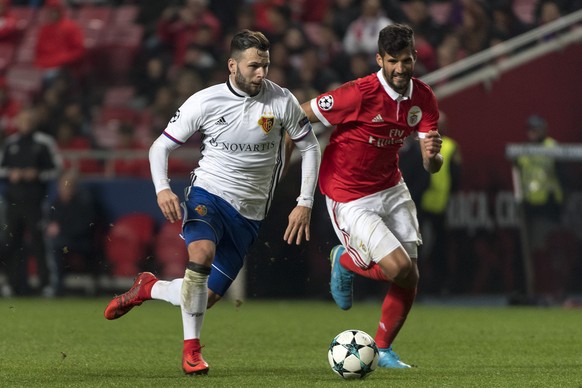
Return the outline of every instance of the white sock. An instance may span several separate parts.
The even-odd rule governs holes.
[[[152,299],[165,301],[177,306],[181,306],[181,290],[183,279],[179,278],[171,281],[158,280],[153,286],[151,290],[151,295]]]
[[[184,340],[200,338],[200,335],[204,317],[207,308],[208,290],[208,275],[186,269],[181,288],[181,307],[184,335]]]

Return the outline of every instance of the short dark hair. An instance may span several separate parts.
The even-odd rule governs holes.
[[[415,49],[414,32],[410,26],[403,24],[391,24],[381,30],[378,39],[378,53],[383,57],[386,53],[394,57],[401,51],[409,47],[413,50]]]
[[[270,43],[263,33],[257,31],[253,31],[245,29],[234,35],[231,41],[230,48],[230,56],[233,57],[238,56],[242,52],[250,48],[255,48],[261,51],[268,51],[270,47]]]

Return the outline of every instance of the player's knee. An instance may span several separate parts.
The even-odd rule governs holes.
[[[409,274],[412,269],[412,263],[410,259],[409,258],[404,260],[399,261],[398,266],[398,273],[397,277],[400,278],[404,278],[408,277]]]
[[[393,261],[395,265],[396,269],[396,273],[395,280],[402,280],[406,279],[409,275],[413,268],[413,263],[411,259],[407,253],[404,249],[399,248],[394,251],[393,256]]]
[[[412,268],[412,262],[410,258],[406,252],[400,247],[398,247],[393,251],[385,257],[378,263],[382,269],[383,273],[389,281],[393,281],[398,282],[406,278],[410,272]]]
[[[411,289],[417,287],[419,280],[419,274],[418,267],[415,260],[413,260],[409,269],[406,274],[402,273],[402,276],[398,276],[395,280],[395,283],[404,288]]]
[[[205,240],[203,241],[195,241],[189,244],[187,248],[188,252],[189,261],[199,263],[204,265],[210,267],[214,259],[216,251],[216,247],[214,243],[210,241]]]

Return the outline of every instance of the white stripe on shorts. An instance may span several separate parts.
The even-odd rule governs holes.
[[[347,203],[338,203],[326,196],[327,207],[336,234],[352,258],[355,264],[366,269],[372,261],[377,262],[397,248],[404,245],[404,248],[411,257],[417,257],[416,247],[421,244],[416,208],[405,183],[401,181],[398,185],[382,191]]]

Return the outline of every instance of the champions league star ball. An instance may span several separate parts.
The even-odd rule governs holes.
[[[346,330],[337,335],[332,341],[329,347],[328,354],[328,360],[333,372],[345,379],[362,379],[375,370],[377,366],[379,357],[379,352],[376,344],[373,338],[365,332],[358,330]]]

